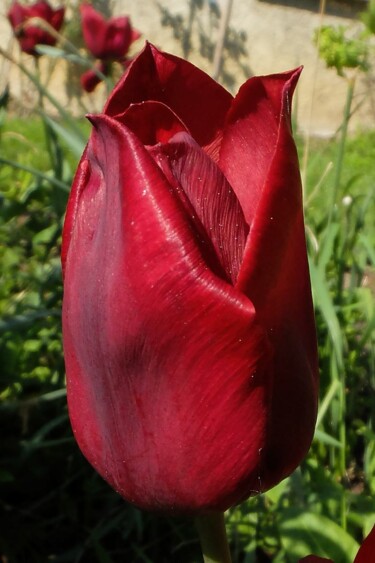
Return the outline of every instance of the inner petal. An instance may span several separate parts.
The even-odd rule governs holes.
[[[203,226],[206,237],[211,243],[226,275],[231,284],[235,284],[241,264],[245,245],[249,229],[239,202],[233,190],[223,174],[217,166],[192,138],[188,133],[181,132],[172,137],[169,143],[155,146],[152,152],[154,157],[176,190],[185,207],[190,208],[197,223]]]
[[[127,110],[122,114],[115,118],[125,125],[135,133],[140,141],[145,145],[151,146],[160,143],[167,143],[176,133],[187,130],[185,125],[170,108],[161,102],[155,101],[147,101],[139,103],[131,104]]]

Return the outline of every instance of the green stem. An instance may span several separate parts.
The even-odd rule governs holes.
[[[81,139],[86,143],[86,138],[76,123],[74,117],[71,116],[58,101],[55,97],[50,94],[47,88],[42,85],[36,76],[31,72],[21,63],[16,61],[5,51],[0,47],[0,54],[9,61],[14,64],[20,69],[22,73],[26,75],[30,81],[34,84],[39,91],[58,111],[61,117],[63,117],[69,124],[71,128],[77,135]]]
[[[348,85],[345,105],[342,125],[341,128],[341,134],[337,157],[333,189],[332,204],[330,209],[328,221],[328,226],[330,225],[334,209],[337,202],[337,195],[340,187],[343,164],[349,123],[351,115],[351,108],[353,99],[355,83],[355,76],[348,79]]]
[[[346,383],[345,372],[343,368],[341,375],[341,385],[339,394],[340,412],[339,435],[339,440],[341,444],[341,448],[339,451],[339,455],[340,471],[343,482],[346,485],[347,476],[346,461],[346,392]],[[342,492],[340,507],[341,517],[341,526],[345,531],[347,528],[347,513],[346,490],[346,486],[344,486]]]
[[[25,171],[30,173],[38,178],[45,180],[67,193],[70,191],[69,186],[64,182],[54,177],[40,171],[32,167],[25,165],[20,164],[14,161],[0,157],[0,164],[5,164],[17,169]]]
[[[231,563],[231,557],[227,538],[224,518],[224,514],[220,512],[210,512],[196,517],[195,522],[198,532],[202,549],[203,557],[205,563]]]

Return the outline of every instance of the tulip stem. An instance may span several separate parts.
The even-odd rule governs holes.
[[[224,518],[224,514],[220,512],[211,512],[196,517],[195,522],[198,531],[203,555],[204,563],[231,563],[231,557],[227,537]]]

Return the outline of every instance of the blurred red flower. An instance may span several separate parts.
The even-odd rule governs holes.
[[[83,37],[86,45],[88,49],[94,57],[100,60],[99,70],[104,74],[108,74],[110,70],[110,61],[124,62],[131,44],[139,38],[141,34],[131,26],[129,17],[125,16],[111,18],[107,20],[89,4],[84,3],[80,8],[81,12]],[[86,91],[91,92],[101,80],[95,71],[90,69],[83,74],[81,80],[81,85]]]
[[[58,32],[63,24],[65,8],[53,9],[45,0],[41,0],[29,6],[24,6],[14,1],[8,12],[8,18],[23,51],[36,57],[40,55],[34,50],[37,44],[54,46],[57,40],[47,29],[43,28],[43,22],[37,22],[36,20],[29,22],[32,18],[38,18],[44,21]]]
[[[87,92],[90,93],[95,90],[96,86],[103,80],[100,76],[97,71],[107,76],[109,74],[108,63],[103,61],[99,61],[95,66],[97,70],[91,69],[87,70],[81,75],[80,80],[82,88]]]
[[[94,128],[73,183],[64,226],[62,257],[64,276],[63,331],[69,408],[73,431],[83,453],[102,476],[126,499],[145,509],[187,512],[225,509],[275,485],[294,470],[305,455],[311,443],[316,417],[318,389],[317,348],[305,241],[298,157],[291,132],[290,103],[300,70],[249,79],[234,97],[192,64],[147,45],[112,92],[102,115],[90,117]]]
[[[141,34],[136,30],[132,28],[129,17],[125,16],[117,17],[113,17],[107,20],[89,4],[84,3],[80,8],[82,20],[82,28],[84,40],[87,47],[95,58],[103,60],[122,60],[126,55],[130,46]]]

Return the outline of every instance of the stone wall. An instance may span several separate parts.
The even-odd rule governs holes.
[[[230,23],[234,36],[234,48],[243,48],[244,52],[235,54],[226,60],[224,69],[227,75],[229,85],[233,91],[245,80],[245,74],[263,74],[283,71],[302,64],[304,69],[296,95],[295,113],[299,129],[318,135],[326,136],[334,134],[341,122],[346,92],[346,81],[336,75],[334,70],[326,69],[324,63],[318,59],[316,49],[312,42],[313,33],[321,21],[316,0],[296,1],[234,0]],[[183,54],[181,31],[189,26],[190,7],[194,0],[158,0],[116,0],[112,2],[114,14],[129,14],[134,26],[143,33],[143,39],[147,39],[163,49],[179,55]],[[50,86],[54,94],[76,112],[82,112],[79,98],[71,95],[73,90],[77,95],[79,69],[67,68],[65,64],[55,64],[45,60],[43,66],[45,75],[50,74]],[[200,52],[201,43],[198,36],[215,41],[217,35],[216,20],[210,14],[206,0],[207,8],[195,10],[191,28],[192,46],[188,56],[190,60],[208,72],[212,72],[212,64]],[[356,91],[355,105],[360,104],[351,122],[351,129],[375,126],[375,105],[374,82],[368,77],[359,81]],[[13,95],[20,100],[19,107],[26,107],[32,100],[32,90],[22,75],[0,56],[0,89],[9,79]],[[344,4],[328,3],[328,12],[323,19],[324,24],[349,25],[354,29],[357,24],[352,11]],[[0,16],[0,45],[13,53],[16,58],[21,56],[13,38],[3,10]],[[103,100],[104,90],[100,90],[94,95],[81,97],[84,106],[90,110],[99,111]],[[22,55],[22,61],[31,66],[32,62],[27,55]],[[135,50],[142,47],[141,39],[135,46]],[[216,0],[221,6],[223,0]],[[165,26],[160,25],[163,18]],[[175,25],[180,21],[182,25]]]

